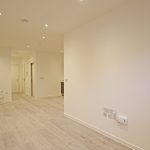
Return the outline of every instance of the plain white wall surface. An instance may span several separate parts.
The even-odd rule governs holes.
[[[150,113],[149,109],[150,103],[150,40],[150,2],[146,0],[133,1],[127,6],[123,7],[77,29],[65,35],[65,50],[64,54],[65,64],[65,79],[69,80],[65,84],[65,113],[73,118],[76,118],[94,127],[107,132],[132,144],[145,149],[146,150],[150,150],[149,138],[150,140]],[[127,116],[129,120],[128,128],[124,129],[119,127],[116,122],[103,117],[103,108],[106,107],[116,109],[119,114]]]
[[[63,53],[57,52],[42,52],[38,51],[36,55],[36,61],[37,69],[36,67],[37,78],[36,85],[37,89],[36,94],[37,92],[37,97],[43,97],[56,96],[60,96],[60,83],[63,79]]]
[[[2,102],[6,102],[11,101],[11,51],[6,49],[0,48],[0,91],[1,89],[4,93],[4,101]]]
[[[11,77],[12,83],[11,81],[12,92],[22,93],[26,92],[24,90],[24,69],[23,58],[19,56],[11,56]]]
[[[11,85],[12,89],[12,93],[19,93],[20,91],[20,79],[19,81],[20,75],[20,65],[18,64],[13,65],[11,67],[11,72],[12,78],[11,82],[12,80],[11,84],[12,86]]]

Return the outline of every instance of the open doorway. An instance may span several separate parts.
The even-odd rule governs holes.
[[[11,82],[12,94],[20,94],[24,93],[24,66],[22,62],[22,57],[18,56],[12,56],[11,72]]]
[[[15,52],[12,52],[11,72],[12,76],[11,75],[11,80],[12,94],[15,95],[21,94],[24,95],[31,96],[35,96],[35,61],[34,52],[17,51],[13,51]]]
[[[31,96],[35,97],[35,63],[33,63],[35,62],[31,63]]]

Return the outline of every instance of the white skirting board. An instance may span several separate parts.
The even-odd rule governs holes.
[[[144,149],[129,143],[130,142],[128,142],[124,140],[109,133],[103,130],[101,130],[95,127],[94,126],[87,123],[81,120],[71,116],[65,113],[64,112],[64,116],[76,122],[78,122],[78,123],[83,125],[89,128],[90,129],[91,129],[109,138],[116,142],[121,144],[134,150],[144,150]]]

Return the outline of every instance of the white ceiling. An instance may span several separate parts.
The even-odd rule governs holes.
[[[10,48],[14,50],[44,50],[59,51],[63,51],[63,34],[68,31],[81,25],[109,11],[122,5],[129,0],[85,0],[81,3],[80,0],[0,0],[0,12],[2,12],[2,16],[0,16],[0,47],[6,47]],[[27,23],[21,22],[20,19],[26,19],[30,21]],[[47,28],[43,25],[47,23],[50,26]],[[42,39],[43,34],[47,39]],[[30,48],[27,48],[27,45],[30,45]]]

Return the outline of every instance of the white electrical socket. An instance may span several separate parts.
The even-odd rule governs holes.
[[[118,115],[117,116],[117,111],[115,109],[105,108],[104,108],[103,112],[103,116],[109,119],[112,119],[118,122],[118,124],[126,126],[128,125],[128,118],[126,116]]]
[[[128,125],[128,118],[125,116],[119,115],[116,117],[116,121],[120,124],[124,125]]]
[[[115,119],[116,117],[117,111],[113,109],[105,108],[104,109],[104,116],[110,119]]]

